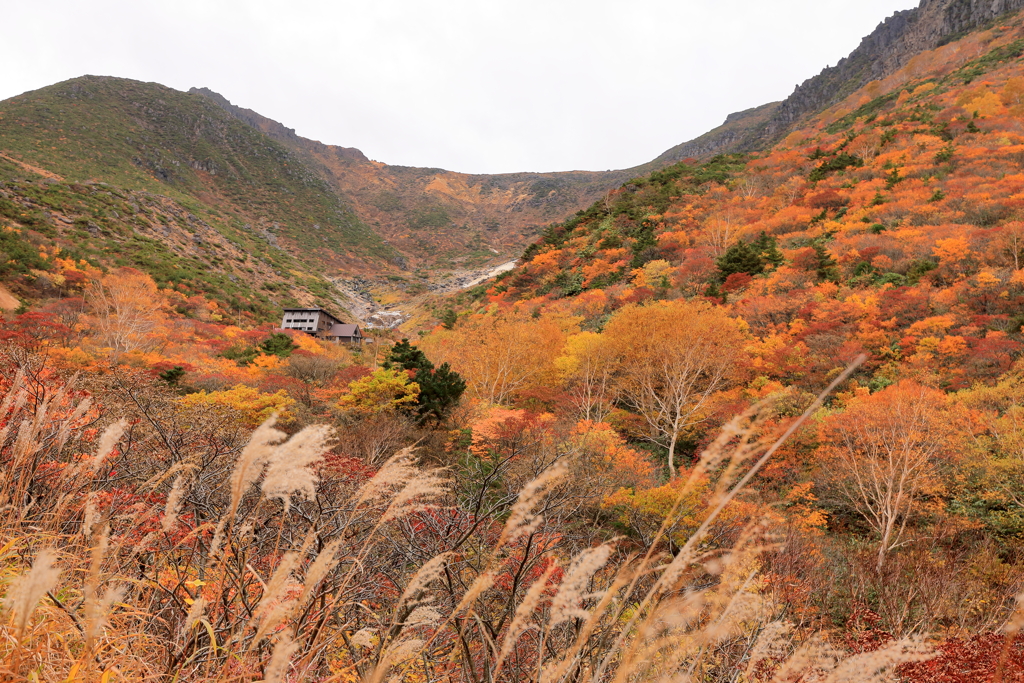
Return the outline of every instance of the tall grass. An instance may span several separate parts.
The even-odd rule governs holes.
[[[126,386],[125,417],[104,417],[74,381],[57,382],[28,358],[0,401],[0,565],[4,588],[0,675],[6,680],[301,681],[577,681],[882,681],[902,663],[925,660],[930,652],[922,639],[897,640],[873,652],[848,656],[824,634],[809,635],[778,619],[760,587],[762,555],[781,541],[768,520],[754,519],[726,551],[708,543],[708,532],[773,454],[853,368],[779,435],[767,429],[770,406],[757,406],[730,422],[692,470],[675,503],[677,507],[712,474],[715,487],[699,528],[681,545],[670,542],[671,513],[643,554],[614,539],[561,556],[543,549],[556,529],[546,523],[546,503],[568,475],[564,462],[557,462],[523,488],[501,523],[454,511],[445,471],[420,465],[412,448],[399,451],[373,473],[330,455],[331,431],[316,425],[289,437],[268,421],[243,441],[214,415],[169,413],[136,387]]]

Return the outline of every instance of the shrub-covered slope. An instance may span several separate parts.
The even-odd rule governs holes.
[[[862,350],[871,353],[878,382],[884,382],[891,363],[915,363],[939,372],[946,386],[963,386],[975,378],[997,376],[1020,349],[1024,301],[1024,93],[1024,33],[1019,16],[1005,25],[921,54],[913,63],[883,81],[873,81],[765,154],[722,156],[702,165],[679,164],[632,181],[568,221],[550,226],[541,240],[526,251],[524,264],[490,289],[490,300],[584,311],[600,326],[600,315],[625,303],[651,298],[706,297],[725,303],[765,339],[764,363],[788,381],[818,380]]]
[[[252,233],[269,232],[310,262],[351,267],[368,259],[383,259],[394,255],[374,231],[363,224],[324,181],[282,145],[234,119],[206,98],[187,94],[156,84],[115,78],[86,76],[47,87],[0,102],[0,150],[24,162],[47,169],[73,182],[102,181],[133,190],[144,190],[215,207],[239,219]]]
[[[188,315],[207,308],[208,299],[221,317],[240,323],[276,320],[281,306],[318,303],[342,310],[347,303],[328,281],[279,246],[273,233],[255,233],[227,212],[185,199],[175,201],[166,195],[94,181],[73,182],[0,155],[0,281],[5,291],[25,303],[77,295],[98,270],[127,266],[148,272],[160,287],[174,291],[182,301],[181,312]],[[1,307],[13,310],[18,304],[12,297]]]

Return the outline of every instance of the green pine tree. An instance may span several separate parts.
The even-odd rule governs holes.
[[[276,355],[282,358],[286,358],[290,356],[293,351],[298,348],[287,334],[279,332],[274,332],[259,344],[259,349],[268,355]]]
[[[738,242],[733,245],[718,259],[716,263],[720,272],[720,280],[724,282],[728,276],[737,273],[746,273],[752,275],[761,274],[764,270],[764,264],[755,247],[745,242]]]
[[[818,262],[816,273],[818,281],[822,281],[839,282],[839,271],[837,262],[831,256],[825,247],[820,241],[816,241],[813,245]]]
[[[421,350],[404,339],[391,349],[383,364],[384,369],[400,369],[414,372],[413,380],[421,387],[416,409],[420,423],[425,423],[432,420],[440,424],[447,416],[452,408],[457,405],[466,388],[465,380],[446,363],[437,368],[433,364]]]
[[[440,320],[444,328],[449,330],[454,329],[458,319],[458,315],[453,309],[449,308],[444,311],[440,316]]]
[[[165,382],[172,387],[176,386],[186,373],[186,372],[182,366],[175,366],[158,374],[159,379]]]
[[[776,238],[770,236],[763,230],[752,245],[762,262],[763,266],[779,267],[784,261],[784,257],[778,248]]]
[[[440,423],[445,419],[453,407],[457,405],[466,388],[466,381],[446,363],[433,370],[422,374],[418,373],[416,379],[420,386],[420,393],[418,403],[418,412],[422,423],[431,420]]]

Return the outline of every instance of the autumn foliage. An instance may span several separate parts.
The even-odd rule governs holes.
[[[408,338],[376,331],[370,344],[349,347],[269,325],[232,325],[222,305],[157,283],[141,270],[93,265],[42,249],[36,269],[53,287],[29,310],[5,315],[0,326],[0,554],[5,604],[3,676],[16,680],[82,680],[565,681],[657,680],[736,681],[858,680],[877,670],[920,683],[1021,680],[1024,510],[1024,82],[1019,72],[1024,27],[1018,19],[920,55],[884,81],[871,83],[761,153],[679,164],[631,181],[579,215],[548,227],[518,268],[477,292],[437,302],[444,323]]]

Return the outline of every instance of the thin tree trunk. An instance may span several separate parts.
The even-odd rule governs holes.
[[[669,477],[670,481],[674,480],[676,476],[676,470],[674,462],[675,458],[675,449],[677,444],[679,431],[678,424],[678,419],[674,426],[668,454],[668,459]]]

